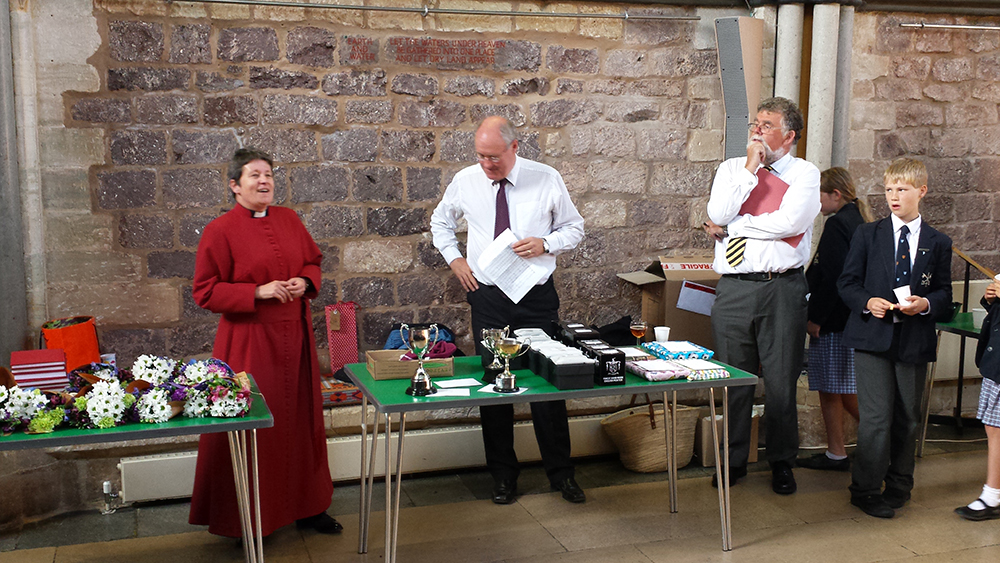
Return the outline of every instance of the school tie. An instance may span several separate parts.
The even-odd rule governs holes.
[[[505,178],[492,183],[495,185],[499,184],[499,188],[496,199],[496,210],[494,234],[494,238],[498,237],[503,231],[510,228],[510,221],[508,205],[505,190],[505,185],[509,183]]]
[[[910,271],[911,267],[910,252],[907,237],[909,230],[905,224],[900,230],[899,243],[898,241],[895,264],[895,287],[910,286]]]
[[[735,268],[743,262],[747,239],[746,237],[731,237],[727,244],[726,255],[726,259],[729,265]]]

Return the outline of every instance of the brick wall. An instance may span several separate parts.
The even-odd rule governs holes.
[[[428,219],[454,172],[475,162],[471,136],[484,115],[505,114],[520,130],[522,155],[559,168],[586,223],[587,237],[577,250],[560,257],[557,275],[563,317],[601,324],[638,312],[638,292],[614,275],[637,268],[663,251],[707,253],[708,241],[697,230],[721,147],[690,142],[693,135],[720,132],[723,119],[712,22],[717,10],[700,22],[413,15],[331,10],[98,0],[94,12],[102,46],[88,60],[101,78],[98,90],[63,92],[65,127],[100,131],[104,159],[88,167],[89,206],[104,228],[64,234],[97,238],[113,258],[96,263],[75,252],[50,257],[47,301],[52,316],[88,312],[98,315],[103,347],[117,352],[125,363],[144,351],[183,357],[210,352],[216,319],[192,303],[190,287],[200,229],[231,204],[224,181],[226,163],[236,147],[247,144],[269,151],[276,159],[277,201],[296,210],[325,253],[323,288],[315,304],[318,342],[325,342],[321,306],[341,299],[358,302],[362,348],[380,347],[391,323],[435,320],[454,328],[470,351],[468,310],[463,291],[430,241]],[[497,2],[442,2],[440,6],[535,10],[535,4]],[[620,12],[620,5],[558,4],[546,9],[563,12]],[[646,7],[629,11],[696,16],[696,9]]]
[[[994,271],[1000,267],[1000,184],[1000,125],[997,120],[1000,97],[1000,32],[990,31],[936,30],[898,27],[900,22],[956,23],[974,25],[999,25],[998,18],[929,17],[919,14],[860,14],[855,19],[850,169],[880,216],[887,214],[882,189],[882,172],[893,158],[910,155],[925,161],[929,171],[929,191],[921,207],[927,221],[953,238],[954,244]],[[955,259],[953,277],[959,280],[964,274],[964,262]]]

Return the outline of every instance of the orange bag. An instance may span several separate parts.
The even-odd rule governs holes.
[[[47,349],[63,349],[66,356],[67,371],[95,362],[100,362],[100,354],[94,318],[89,316],[80,316],[49,321],[43,324],[41,331]]]

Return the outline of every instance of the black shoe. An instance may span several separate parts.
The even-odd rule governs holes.
[[[736,485],[740,479],[744,478],[747,474],[747,466],[731,466],[729,473],[729,483],[730,487]],[[713,488],[718,488],[718,473],[715,473],[712,478],[711,484]]]
[[[874,494],[875,495],[856,496],[852,496],[850,503],[859,508],[868,515],[879,518],[892,518],[896,512],[888,505],[882,497],[882,495]]]
[[[955,513],[965,519],[973,521],[982,521],[1000,518],[1000,506],[994,507],[990,507],[983,502],[981,498],[979,500],[986,508],[978,510],[972,509],[967,506],[963,506],[955,509]]]
[[[797,489],[797,485],[793,473],[791,465],[786,462],[775,462],[772,468],[772,488],[775,493],[783,495],[787,495],[795,493]]]
[[[296,520],[296,526],[300,529],[312,529],[319,533],[326,534],[340,534],[344,527],[332,517],[325,512],[322,513],[309,517]]]
[[[882,494],[882,498],[889,507],[893,509],[898,509],[904,506],[907,501],[911,499],[911,493],[887,487]]]
[[[553,490],[560,490],[563,498],[568,501],[574,503],[581,503],[585,502],[586,498],[584,491],[582,490],[573,477],[569,477],[551,484]]]
[[[517,492],[517,483],[515,479],[504,479],[495,483],[493,493],[492,501],[496,504],[500,504],[504,505],[513,503],[515,501]]]
[[[796,465],[799,467],[817,470],[846,471],[850,471],[850,461],[847,457],[841,460],[835,460],[828,457],[825,453],[820,453],[807,458],[801,458],[796,461]]]

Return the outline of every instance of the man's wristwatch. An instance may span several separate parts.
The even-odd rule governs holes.
[[[548,243],[544,238],[542,239],[543,249],[544,253],[549,253],[550,248]]]

